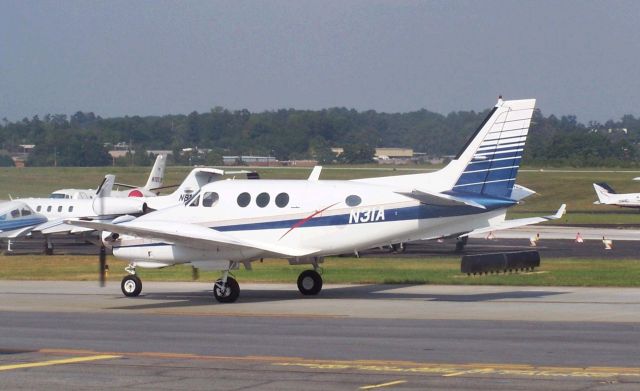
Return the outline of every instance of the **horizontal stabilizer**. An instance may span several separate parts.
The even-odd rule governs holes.
[[[439,206],[470,206],[481,209],[486,209],[486,207],[474,201],[462,198],[447,194],[439,193],[432,193],[420,190],[414,190],[410,192],[398,192],[396,193],[419,201],[424,204]]]
[[[515,184],[512,191],[511,195],[510,199],[511,198],[517,201],[520,201],[536,193],[534,190],[525,187],[517,184]]]
[[[502,222],[488,227],[478,229],[459,236],[464,237],[472,235],[482,234],[502,230],[526,226],[548,221],[559,219],[566,213],[566,204],[562,204],[558,211],[553,215],[518,219],[508,220]]]
[[[193,224],[182,224],[178,223],[164,224],[160,222],[148,222],[137,224],[135,222],[119,224],[102,223],[76,220],[65,220],[66,223],[78,226],[125,235],[143,238],[166,241],[179,245],[201,250],[210,250],[215,251],[217,247],[230,247],[262,250],[276,255],[288,257],[298,257],[310,255],[318,251],[314,249],[294,248],[271,244],[237,239],[227,234],[205,227]],[[155,228],[148,228],[151,224]]]

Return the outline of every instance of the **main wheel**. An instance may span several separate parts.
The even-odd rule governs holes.
[[[314,270],[306,270],[301,273],[298,278],[297,283],[298,288],[300,292],[304,295],[317,295],[321,291],[323,283],[322,278],[319,273]]]
[[[141,293],[142,287],[142,283],[139,277],[135,275],[126,275],[122,280],[121,285],[121,289],[124,295],[128,297],[137,297]]]
[[[240,292],[240,288],[238,283],[235,279],[231,277],[227,277],[227,281],[223,288],[222,279],[217,280],[214,286],[213,290],[214,296],[218,302],[223,303],[230,303],[234,302],[238,299]]]

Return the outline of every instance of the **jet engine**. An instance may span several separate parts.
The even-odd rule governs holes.
[[[142,200],[138,198],[99,197],[94,199],[92,204],[93,210],[96,215],[117,215],[132,214],[145,213],[148,209],[146,203]]]

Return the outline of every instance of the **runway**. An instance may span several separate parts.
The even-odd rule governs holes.
[[[0,281],[0,383],[3,389],[110,389],[124,387],[136,389],[254,389],[274,390],[439,389],[639,389],[640,377],[640,289],[436,286],[328,285],[318,298],[301,298],[293,284],[243,284],[241,298],[235,305],[216,304],[209,293],[209,283],[145,283],[144,296],[134,299],[123,298],[116,283],[102,289],[94,283]]]

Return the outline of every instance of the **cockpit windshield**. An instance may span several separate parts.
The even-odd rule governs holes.
[[[199,190],[194,193],[185,195],[185,205],[194,206],[198,206],[199,202],[199,198],[200,190]]]

